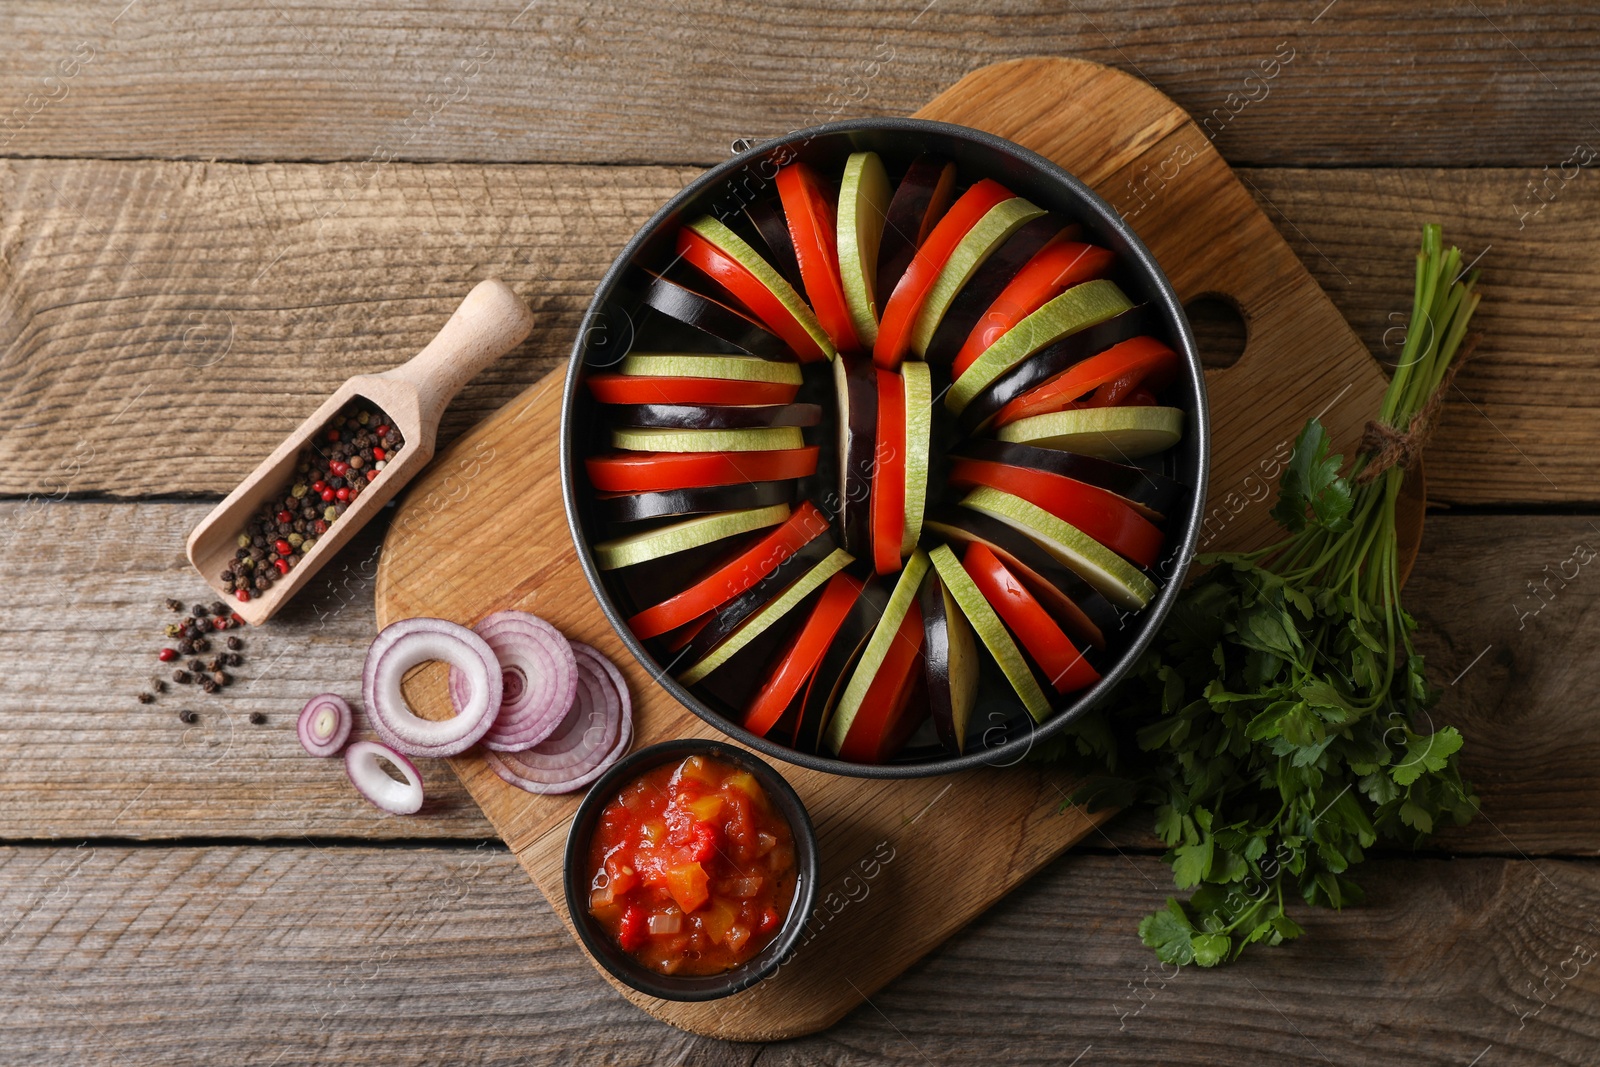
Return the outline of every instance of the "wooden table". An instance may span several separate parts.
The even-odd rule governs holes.
[[[0,1062],[209,1063],[965,1063],[1581,1063],[1600,1057],[1600,968],[1577,964],[1600,950],[1600,710],[1594,688],[1600,379],[1600,176],[1600,16],[1485,0],[1445,9],[1384,0],[1180,4],[1076,0],[1048,9],[1018,2],[812,5],[686,0],[638,6],[549,3],[269,4],[15,0],[0,14],[0,507]],[[1034,53],[1083,55],[1145,76],[1193,112],[1375,353],[1397,340],[1419,224],[1433,219],[1484,268],[1483,346],[1463,373],[1430,456],[1431,516],[1408,596],[1447,718],[1469,736],[1463,765],[1484,795],[1484,817],[1420,855],[1380,854],[1360,871],[1370,903],[1340,914],[1301,910],[1305,941],[1218,972],[1160,970],[1133,931],[1171,886],[1140,812],[1075,850],[826,1034],[766,1048],[721,1044],[671,1030],[632,1008],[599,979],[446,769],[429,768],[426,816],[387,819],[355,797],[337,767],[300,754],[292,717],[309,692],[356,687],[370,616],[377,536],[365,534],[306,596],[249,641],[239,683],[223,697],[136,703],[161,642],[165,598],[205,594],[181,557],[187,529],[340,380],[410,355],[478,278],[497,273],[524,291],[541,319],[532,340],[469,387],[447,417],[447,440],[563,359],[594,283],[634,227],[729,143],[834,118],[908,113],[977,65]]]

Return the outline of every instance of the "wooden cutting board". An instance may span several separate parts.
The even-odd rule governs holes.
[[[1187,302],[1210,293],[1237,305],[1249,329],[1244,355],[1231,367],[1207,373],[1215,432],[1205,550],[1259,545],[1270,528],[1268,497],[1301,423],[1320,412],[1337,444],[1351,451],[1370,412],[1376,412],[1386,380],[1359,341],[1201,131],[1178,106],[1143,81],[1096,63],[1042,57],[1000,64],[973,72],[916,114],[992,131],[1051,158],[1095,188],[1130,220]],[[907,782],[857,780],[782,766],[816,821],[823,858],[817,917],[793,962],[749,992],[710,1004],[677,1004],[618,989],[650,1014],[683,1029],[732,1040],[768,1040],[804,1035],[831,1024],[1110,816],[1062,806],[1071,783],[1060,771],[1025,765]],[[622,667],[634,696],[638,745],[714,731],[666,694],[626,652],[605,620],[575,558],[564,515],[556,463],[562,372],[557,370],[454,443],[410,489],[386,539],[377,578],[377,624],[420,614],[471,624],[492,611],[516,607],[544,616],[573,638],[599,647]],[[569,928],[561,882],[564,838],[579,797],[538,797],[513,789],[471,752],[450,761],[463,782]],[[442,669],[434,665],[407,684],[423,715],[447,714]]]

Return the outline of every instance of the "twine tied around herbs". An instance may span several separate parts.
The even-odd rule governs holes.
[[[1367,458],[1367,463],[1354,478],[1356,485],[1367,485],[1392,467],[1407,471],[1419,459],[1435,428],[1446,394],[1459,370],[1473,353],[1478,338],[1476,334],[1468,336],[1437,387],[1403,430],[1376,419],[1367,421],[1359,449]]]

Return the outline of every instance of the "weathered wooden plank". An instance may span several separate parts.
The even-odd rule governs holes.
[[[540,320],[530,341],[470,384],[446,417],[443,440],[502,403],[566,355],[593,287],[628,235],[695,172],[682,167],[390,166],[363,192],[341,190],[330,166],[0,160],[0,493],[224,493],[348,375],[389,367],[421,347],[475,280],[499,273],[530,299]],[[1254,171],[1243,173],[1281,230],[1375,352],[1400,340],[1396,321],[1409,309],[1409,264],[1421,220],[1440,218],[1470,257],[1485,251],[1484,345],[1464,373],[1433,449],[1428,486],[1435,502],[1594,502],[1600,473],[1594,414],[1600,390],[1600,358],[1590,341],[1600,323],[1600,185],[1577,177],[1534,216],[1518,198],[1526,177],[1516,171]]]
[[[1338,5],[1290,0],[1196,4],[1086,0],[1063,7],[1031,0],[813,4],[702,0],[638,6],[482,0],[448,6],[360,4],[338,9],[295,2],[248,7],[169,0],[108,0],[85,7],[26,0],[0,12],[0,152],[13,155],[351,160],[355,172],[388,159],[704,163],[721,157],[733,137],[774,135],[830,118],[909,113],[976,67],[1026,55],[1063,54],[1102,61],[1149,79],[1208,126],[1230,160],[1263,164],[1555,165],[1575,142],[1593,137],[1587,121],[1600,102],[1593,51],[1597,14],[1549,3],[1425,8],[1399,0]],[[1472,136],[1463,135],[1462,116],[1470,107]]]
[[[1215,973],[1159,966],[1133,933],[1138,920],[1168,894],[1165,871],[1151,858],[1069,854],[824,1035],[760,1048],[692,1038],[648,1018],[606,987],[509,855],[497,850],[226,848],[131,849],[102,847],[0,849],[0,929],[9,964],[0,974],[0,1030],[12,1062],[367,1064],[378,1046],[386,1063],[752,1063],[995,1063],[1064,1063],[1091,1049],[1081,1062],[1248,1064],[1267,1062],[1397,1063],[1581,1063],[1600,1039],[1600,977],[1592,964],[1600,939],[1590,904],[1600,887],[1600,870],[1583,861],[1377,861],[1365,872],[1370,904],[1340,913],[1299,911],[1308,938]]]
[[[216,836],[489,837],[492,832],[443,763],[427,762],[428,810],[422,818],[386,818],[353,794],[337,762],[306,758],[294,737],[293,717],[310,694],[331,689],[358,700],[361,658],[373,632],[372,589],[379,530],[369,530],[298,599],[266,627],[245,631],[247,661],[235,686],[214,697],[168,694],[149,706],[134,701],[157,662],[167,597],[200,598],[204,592],[182,556],[182,538],[208,505],[0,502],[0,661],[13,665],[0,702],[0,839]],[[1600,634],[1593,563],[1577,563],[1600,545],[1600,533],[1584,517],[1459,517],[1431,515],[1406,602],[1426,628],[1421,644],[1437,683],[1448,690],[1438,713],[1467,733],[1466,769],[1485,794],[1487,819],[1441,839],[1452,851],[1508,854],[1592,853],[1600,849],[1600,809],[1592,768],[1600,763],[1600,711],[1586,672]],[[1128,816],[1109,831],[1118,843],[1150,845],[1144,817]],[[202,712],[202,723],[187,728],[175,718],[182,706]],[[247,722],[256,710],[270,718],[262,727]],[[1561,586],[1562,568],[1580,575]]]

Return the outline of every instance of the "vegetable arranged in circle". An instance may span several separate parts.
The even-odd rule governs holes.
[[[580,495],[590,554],[632,630],[681,685],[751,734],[797,749],[869,764],[925,757],[938,749],[960,755],[1065,709],[1101,683],[1101,672],[1136,630],[1127,620],[1154,599],[1172,563],[1167,517],[1182,514],[1194,491],[1172,478],[1168,451],[1183,439],[1186,371],[1161,304],[1134,287],[1098,235],[991,179],[932,156],[897,160],[858,150],[839,163],[781,158],[764,188],[741,187],[733,212],[687,220],[620,291],[637,294],[636,351],[583,369],[600,417],[576,429],[589,491]],[[604,711],[590,678],[573,704]],[[531,777],[497,756],[506,779]],[[593,740],[612,738],[600,718]]]

